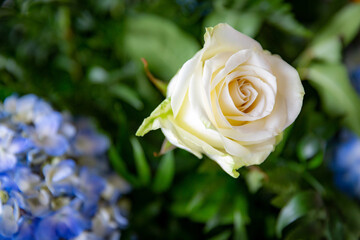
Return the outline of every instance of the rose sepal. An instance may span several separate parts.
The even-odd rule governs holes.
[[[172,115],[171,102],[170,98],[166,98],[150,115],[149,117],[145,118],[135,135],[138,136],[143,136],[149,132],[149,131],[156,130],[160,128],[161,128],[161,121],[165,119],[170,115]]]

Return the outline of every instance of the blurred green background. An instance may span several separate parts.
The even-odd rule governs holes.
[[[326,146],[341,126],[346,126],[360,135],[360,100],[350,85],[344,63],[344,50],[359,42],[360,10],[359,3],[342,0],[217,0],[213,1],[185,0],[8,0],[0,2],[0,99],[15,92],[19,94],[33,93],[49,101],[59,110],[66,110],[75,115],[91,116],[112,142],[109,158],[113,168],[134,186],[128,197],[131,202],[130,227],[123,233],[123,239],[357,239],[360,235],[360,208],[356,201],[339,193],[333,185],[331,174],[326,165]],[[168,82],[178,69],[202,47],[205,27],[213,26],[220,22],[225,22],[259,41],[264,48],[280,56],[299,70],[306,92],[303,109],[297,121],[286,131],[284,139],[267,161],[258,167],[242,168],[238,179],[231,178],[209,159],[200,160],[185,151],[177,149],[157,158],[154,154],[159,152],[164,138],[159,130],[139,139],[133,137],[138,126],[164,98],[146,77],[141,58],[146,58],[153,76]]]

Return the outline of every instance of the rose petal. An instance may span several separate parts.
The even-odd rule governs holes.
[[[298,72],[291,66],[278,56],[276,55],[265,55],[269,62],[272,70],[277,77],[278,87],[280,98],[275,100],[278,102],[279,101],[285,102],[286,106],[287,121],[284,126],[284,129],[290,125],[296,118],[299,114],[301,110],[303,102],[303,97],[305,93],[304,89],[301,82]]]
[[[198,65],[197,64],[202,56],[203,50],[201,50],[191,59],[186,62],[179,71],[170,82],[168,86],[167,92],[167,96],[172,98],[171,99],[171,105],[173,112],[174,116],[176,117],[180,109],[183,100],[188,89],[189,83],[191,80],[193,76],[192,75],[195,69]]]
[[[205,40],[204,48],[206,52],[205,52],[202,59],[208,59],[212,57],[216,54],[220,52],[228,52],[226,51],[236,52],[243,49],[251,49],[255,48],[261,50],[263,50],[261,46],[258,42],[251,38],[237,31],[231,27],[227,24],[219,24],[213,28],[207,28],[204,38]]]

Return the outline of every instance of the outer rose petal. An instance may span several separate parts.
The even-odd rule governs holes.
[[[280,56],[267,54],[265,56],[270,64],[273,71],[277,78],[277,82],[280,96],[281,96],[286,105],[287,111],[287,122],[284,127],[284,129],[290,125],[296,118],[299,114],[301,110],[303,102],[303,97],[305,93],[304,89],[301,82],[298,72],[294,68],[284,61]]]
[[[220,52],[228,52],[226,51],[236,52],[243,49],[252,49],[256,48],[257,49],[262,50],[261,46],[258,42],[251,38],[237,31],[228,25],[226,24],[219,24],[212,28],[207,28],[204,38],[205,40],[204,48],[205,52],[203,58],[208,59]]]

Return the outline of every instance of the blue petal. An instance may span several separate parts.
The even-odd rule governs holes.
[[[17,160],[14,154],[9,153],[5,152],[1,149],[0,150],[0,172],[6,171],[15,167]]]
[[[352,182],[345,178],[344,174],[335,174],[334,177],[334,181],[336,186],[341,190],[346,193],[350,195],[354,195],[352,193]]]
[[[119,231],[115,231],[110,235],[109,240],[119,240],[121,236],[120,232]]]
[[[18,186],[21,191],[26,194],[36,193],[36,187],[40,185],[41,179],[39,175],[32,173],[31,169],[26,167],[17,167],[16,172],[15,170],[14,180]]]
[[[101,238],[93,233],[87,232],[83,232],[75,239],[78,240],[103,240],[103,238]]]
[[[41,99],[39,99],[34,107],[34,111],[35,119],[37,119],[43,116],[45,116],[51,114],[53,111],[52,107],[48,103]]]
[[[35,232],[35,240],[45,240],[52,239],[50,240],[65,239],[70,239],[75,237],[85,230],[90,228],[90,221],[81,216],[76,210],[70,207],[64,207],[55,213],[48,216],[40,220],[36,227]]]
[[[68,143],[67,139],[61,135],[52,135],[54,136],[49,136],[46,138],[44,140],[39,146],[41,146],[44,150],[45,152],[51,156],[59,156],[64,154],[67,150],[69,146]]]
[[[50,114],[42,116],[36,119],[35,124],[36,131],[38,135],[42,137],[45,136],[50,136],[56,134],[58,131],[62,122],[62,115],[58,112],[51,112]]]
[[[33,109],[33,108],[35,104],[38,99],[38,97],[36,95],[32,94],[27,94],[17,99],[17,103],[16,105],[17,111],[20,111],[26,109]]]
[[[18,231],[18,212],[19,210],[17,205],[15,204],[12,206],[8,204],[1,206],[0,221],[0,235],[6,237],[10,237]]]
[[[5,121],[5,119],[9,117],[11,114],[7,112],[3,111],[1,111],[0,114],[0,121]]]
[[[71,123],[67,122],[63,122],[63,124],[61,126],[60,132],[67,138],[69,139],[74,137],[76,133],[76,129]]]
[[[18,97],[16,95],[12,95],[8,97],[4,100],[4,110],[10,113],[15,113],[16,111],[16,105]]]
[[[85,167],[82,167],[80,171],[79,178],[80,176],[80,192],[85,196],[97,196],[99,197],[105,188],[106,184],[106,182],[103,178],[96,174],[92,171]]]
[[[94,134],[80,134],[76,136],[75,143],[74,142],[76,152],[78,152],[78,154],[85,155],[96,155],[103,154],[109,147],[109,142],[108,138],[103,135],[92,133]]]
[[[11,143],[8,149],[7,148],[8,152],[16,154],[25,152],[26,151],[32,147],[32,141],[26,138],[21,137],[17,136],[13,138]]]
[[[38,191],[38,195],[28,196],[26,200],[27,200],[28,206],[28,210],[34,218],[35,217],[42,217],[47,215],[52,212],[51,211],[51,205],[50,207],[51,201],[51,194],[47,191],[45,189],[41,189]]]
[[[12,190],[9,195],[11,199],[15,202],[16,202],[20,209],[28,210],[29,209],[28,207],[28,203],[25,199],[23,195],[18,191],[16,190]]]
[[[14,131],[8,128],[8,127],[1,124],[0,127],[0,146],[6,150],[6,149],[11,142],[13,137],[14,137],[15,133]]]
[[[71,195],[73,193],[74,185],[71,178],[74,176],[76,169],[76,165],[74,161],[70,160],[64,160],[62,161],[56,165],[46,165],[43,169],[43,175],[44,173],[46,183],[49,189],[54,195],[58,195],[62,193],[70,194]]]
[[[120,228],[125,228],[128,224],[128,219],[126,217],[124,212],[119,209],[121,208],[119,208],[115,206],[114,205],[113,210],[114,217]]]
[[[30,222],[30,221],[22,219],[18,233],[13,237],[13,240],[32,240],[34,239],[33,230],[34,232],[34,227]]]
[[[337,171],[342,170],[346,170],[354,164],[360,161],[360,140],[356,138],[352,138],[348,140],[348,141],[338,145],[335,155],[335,163],[336,165],[334,170]]]
[[[94,155],[103,154],[109,147],[109,139],[104,135],[97,132],[95,126],[90,120],[86,119],[81,119],[76,122],[76,125],[78,129],[78,133],[75,139],[75,150],[78,154],[85,155]]]
[[[54,218],[55,218],[57,222],[56,229],[57,234],[61,237],[67,239],[73,238],[77,236],[86,229],[90,228],[91,224],[89,220],[84,218],[79,212],[69,207],[64,207],[64,208],[60,210],[60,212],[55,215]]]
[[[122,195],[127,193],[130,192],[131,188],[130,184],[125,181],[125,180],[121,178],[116,174],[110,174],[106,179],[106,188],[102,195],[105,199],[111,203],[115,203]]]
[[[18,186],[17,185],[13,180],[11,176],[10,178],[8,174],[3,174],[5,175],[0,175],[0,185],[1,189],[6,190],[4,191],[10,192],[14,190],[18,190]]]
[[[75,188],[75,192],[76,196],[84,202],[82,209],[83,214],[89,217],[91,217],[96,213],[98,201],[100,197],[102,192],[105,190],[106,182],[105,180],[87,168],[83,167],[80,171],[79,178],[79,185]]]
[[[81,207],[80,211],[84,216],[88,218],[92,218],[96,213],[98,210],[98,198],[94,199],[83,199],[83,205]]]
[[[36,225],[34,233],[35,237],[36,240],[57,240],[60,238],[59,237],[56,232],[56,226],[57,222],[56,221],[52,216],[47,216],[49,217],[44,218]]]
[[[37,100],[38,100],[37,96],[36,96],[32,94],[28,94],[18,99],[16,105],[16,116],[18,120],[26,122],[33,121],[34,114],[33,110]]]

